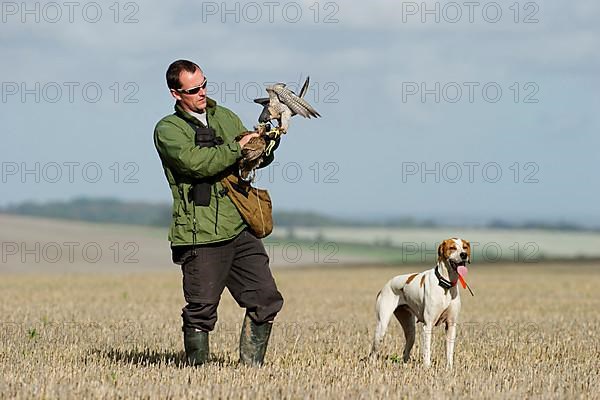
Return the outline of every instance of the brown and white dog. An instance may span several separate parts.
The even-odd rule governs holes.
[[[392,314],[397,318],[403,329],[406,341],[403,353],[403,360],[408,362],[415,339],[415,321],[423,323],[422,341],[424,365],[429,367],[431,363],[431,337],[433,327],[443,322],[446,327],[446,345],[447,367],[452,369],[453,359],[454,343],[456,335],[456,326],[461,305],[458,285],[459,273],[463,278],[467,273],[466,263],[470,263],[471,253],[471,247],[469,242],[463,239],[453,238],[442,241],[438,248],[438,259],[435,267],[424,272],[401,275],[395,277],[388,281],[377,296],[376,307],[377,324],[371,352],[371,358],[375,356],[385,334]]]

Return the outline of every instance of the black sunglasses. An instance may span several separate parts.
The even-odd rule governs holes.
[[[206,89],[207,85],[207,79],[206,76],[202,84],[198,86],[186,89],[176,89],[177,92],[189,95],[193,95],[198,93],[201,89]]]

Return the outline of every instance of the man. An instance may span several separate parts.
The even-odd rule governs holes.
[[[237,168],[236,164],[241,156],[241,150],[257,133],[246,134],[238,142],[234,138],[247,131],[238,117],[231,111],[218,105],[206,95],[207,80],[201,68],[191,61],[177,60],[170,65],[166,73],[167,85],[175,101],[175,113],[162,118],[155,127],[154,142],[173,196],[172,221],[169,234],[173,260],[182,267],[184,296],[187,304],[182,310],[184,345],[187,360],[192,365],[200,365],[207,361],[209,354],[209,332],[213,330],[217,319],[217,307],[223,290],[226,286],[238,304],[246,309],[240,340],[240,359],[243,364],[262,365],[270,334],[273,320],[283,305],[283,299],[277,288],[269,267],[269,258],[261,241],[250,231],[219,181]],[[273,160],[272,154],[260,167],[265,166]]]

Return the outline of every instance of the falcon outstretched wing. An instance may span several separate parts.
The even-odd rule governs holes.
[[[292,115],[298,114],[306,118],[320,117],[320,114],[305,100],[301,97],[297,96],[294,92],[286,88],[286,85],[282,83],[278,83],[269,87],[269,94],[274,93],[280,102],[286,105],[292,111]]]

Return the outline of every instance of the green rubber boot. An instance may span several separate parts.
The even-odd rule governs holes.
[[[184,346],[188,365],[195,366],[202,365],[208,360],[209,354],[209,343],[208,332],[202,331],[198,331],[188,328],[184,328]]]
[[[261,366],[263,363],[270,335],[272,327],[272,322],[267,322],[259,325],[252,321],[248,314],[246,314],[243,323],[241,332],[239,349],[240,353],[240,363],[250,366]]]

